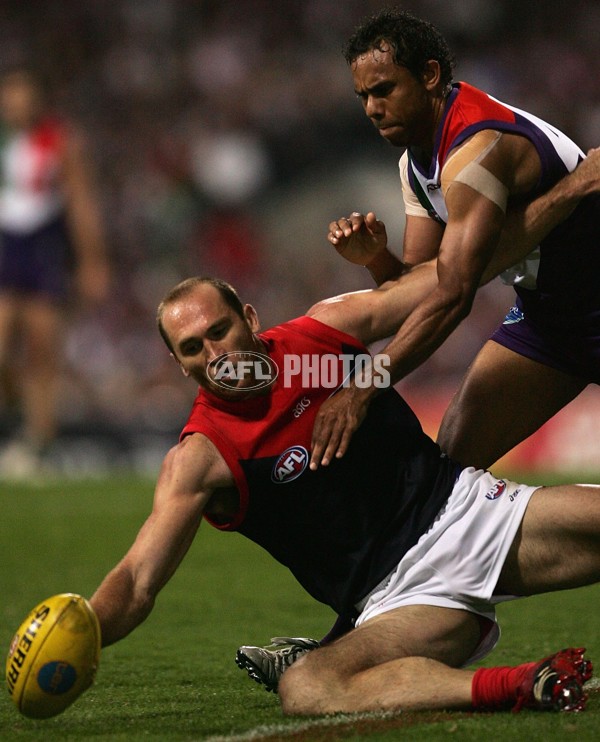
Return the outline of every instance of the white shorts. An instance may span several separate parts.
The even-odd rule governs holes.
[[[445,506],[429,529],[405,555],[397,566],[357,607],[360,612],[356,626],[380,614],[406,605],[429,605],[466,610],[488,619],[481,641],[474,654],[465,664],[471,664],[488,654],[496,645],[500,633],[496,618],[494,605],[500,601],[513,599],[518,596],[494,596],[494,591],[506,558],[522,520],[529,501],[537,487],[518,484],[505,479],[498,479],[488,472],[468,468],[462,471]]]

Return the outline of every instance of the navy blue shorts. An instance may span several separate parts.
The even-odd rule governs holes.
[[[574,318],[570,328],[564,327],[559,331],[534,322],[524,314],[519,303],[510,309],[503,322],[490,338],[503,346],[523,356],[572,376],[576,376],[589,383],[600,383],[600,328],[596,328],[596,323],[591,316]]]
[[[58,299],[64,298],[68,293],[72,268],[72,250],[64,219],[60,218],[48,225],[32,233],[24,235],[0,230],[0,290],[8,290],[26,294],[45,294]]]

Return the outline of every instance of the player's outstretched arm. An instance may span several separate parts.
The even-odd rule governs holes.
[[[144,621],[151,611],[158,593],[174,573],[190,546],[198,529],[203,512],[210,495],[204,485],[210,463],[207,459],[210,444],[201,436],[194,434],[172,449],[165,457],[156,487],[152,512],[140,530],[131,548],[123,559],[106,577],[90,600],[100,622],[103,646],[109,645],[123,638]]]

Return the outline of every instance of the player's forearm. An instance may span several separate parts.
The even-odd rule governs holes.
[[[91,598],[90,603],[96,613],[100,624],[103,647],[115,643],[126,636],[145,620],[153,608],[154,602],[153,596],[136,589],[132,574],[118,565],[107,576]]]
[[[424,312],[422,307],[414,311],[390,341],[378,354],[382,359],[381,364],[385,372],[385,377],[378,371],[374,364],[371,373],[365,368],[365,376],[371,382],[358,385],[355,378],[349,390],[354,399],[355,408],[365,407],[380,393],[401,380],[427,360],[443,343],[468,313],[469,309],[458,304],[453,307],[440,305],[435,311],[429,308]]]
[[[395,384],[421,365],[436,351],[469,313],[471,305],[469,300],[460,298],[450,301],[438,301],[435,292],[429,299],[423,302],[409,317],[381,353],[389,355],[390,359],[389,371],[392,384]]]
[[[397,279],[402,274],[405,269],[405,264],[385,247],[365,266],[369,271],[377,286],[379,286],[388,281]]]
[[[387,356],[385,363],[385,379],[364,385],[356,392],[357,396],[367,400],[377,395],[382,388],[395,384],[419,366],[433,354],[468,314],[471,308],[474,291],[460,292],[447,292],[439,288],[435,260],[421,266],[417,266],[401,278],[396,286],[389,289],[390,294],[395,293],[402,302],[396,304],[396,300],[386,303],[384,311],[377,311],[378,322],[372,327],[373,335],[367,334],[365,342],[369,344],[378,339],[392,336],[386,346],[378,352],[382,359]],[[380,375],[374,365],[372,373],[373,379]],[[417,292],[410,292],[413,282]],[[423,279],[414,282],[420,275]]]

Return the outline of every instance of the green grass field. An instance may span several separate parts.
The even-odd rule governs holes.
[[[146,623],[124,641],[104,651],[96,684],[62,715],[46,721],[32,721],[18,715],[6,691],[0,695],[0,741],[105,740],[247,740],[264,739],[337,740],[446,740],[449,736],[458,740],[596,740],[600,738],[600,694],[592,686],[587,710],[581,714],[539,714],[401,713],[391,717],[338,717],[322,720],[283,718],[276,697],[248,680],[232,661],[239,643],[266,643],[271,636],[284,634],[321,636],[330,626],[333,613],[304,594],[287,572],[256,547],[235,534],[221,534],[203,524],[196,541],[178,573],[161,594],[154,611]],[[0,643],[6,651],[15,629],[34,605],[52,594],[70,591],[89,596],[106,573],[124,553],[150,509],[153,483],[126,478],[106,481],[70,482],[33,487],[0,485]],[[599,586],[505,604],[499,611],[503,634],[500,644],[484,665],[509,664],[537,658],[568,645],[585,645],[600,667]]]

